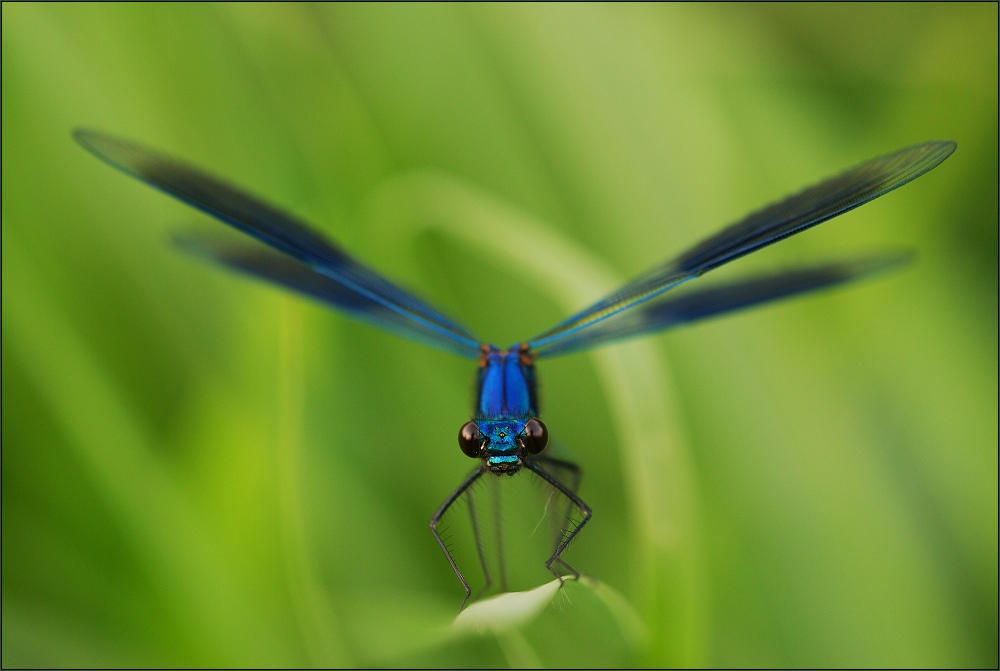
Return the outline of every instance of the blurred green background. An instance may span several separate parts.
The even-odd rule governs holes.
[[[547,665],[878,666],[997,666],[997,616],[997,5],[250,5],[38,5],[3,3],[2,655],[7,666],[504,665],[531,658]],[[959,149],[945,164],[900,191],[716,273],[719,277],[884,248],[913,247],[917,262],[878,280],[693,326],[637,343],[540,364],[544,420],[585,471],[582,493],[596,515],[566,558],[625,595],[648,627],[639,646],[624,645],[582,595],[558,600],[521,638],[437,636],[458,607],[461,591],[427,529],[427,518],[470,468],[454,437],[468,416],[473,366],[356,324],[311,303],[192,261],[170,247],[171,230],[222,226],[101,164],[70,140],[74,126],[102,128],[181,156],[300,214],[363,259],[500,345],[533,335],[589,300],[749,211],[865,159],[928,139],[955,139]],[[546,581],[542,570],[521,587]]]

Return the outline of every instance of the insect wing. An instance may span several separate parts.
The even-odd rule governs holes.
[[[356,316],[364,314],[381,315],[367,320],[382,325],[392,322],[395,333],[472,358],[479,357],[479,341],[462,326],[353,258],[326,238],[287,214],[227,183],[174,159],[128,141],[95,131],[78,130],[73,134],[80,144],[109,164],[223,221],[293,258],[306,268],[296,268],[295,276],[303,281],[302,271],[309,270],[330,281],[316,280],[315,285],[326,287],[326,300]],[[346,309],[351,292],[358,296],[353,309]],[[260,270],[256,274],[289,284]],[[261,266],[276,267],[273,257]],[[343,288],[334,292],[333,284]],[[388,318],[386,313],[394,313],[396,317]]]
[[[529,341],[529,346],[537,352],[617,314],[651,299],[710,270],[830,219],[872,200],[914,179],[940,164],[956,149],[955,142],[943,141],[919,144],[869,161],[749,215],[675,258],[647,272],[596,303]]]
[[[788,297],[837,285],[897,266],[908,260],[908,254],[894,254],[789,270],[688,292],[678,296],[660,297],[628,311],[621,312],[586,329],[581,330],[541,348],[536,354],[540,357],[549,357],[581,351],[642,334],[648,334],[695,321]]]
[[[175,243],[186,252],[205,258],[225,267],[275,284],[329,304],[358,320],[404,338],[432,347],[465,356],[470,354],[465,344],[442,335],[440,331],[410,319],[324,275],[294,258],[263,245],[253,242],[239,243],[214,237],[186,234],[175,236]]]

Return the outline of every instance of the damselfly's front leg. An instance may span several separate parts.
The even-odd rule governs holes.
[[[557,471],[564,471],[569,473],[568,487],[573,494],[578,494],[582,473],[581,468],[576,464],[572,462],[547,456],[537,456],[534,460],[546,467],[554,477],[561,480],[561,474]],[[565,511],[561,519],[554,517],[554,547],[557,547],[569,529],[572,521],[571,515],[573,507],[572,500],[567,499]],[[564,567],[569,572],[575,574],[574,569],[561,559],[557,559],[557,563]],[[552,494],[561,493],[558,489]]]
[[[474,538],[476,549],[484,576],[484,585],[471,600],[475,601],[488,591],[492,584],[492,577],[486,557],[474,501],[471,488],[465,490],[465,496],[470,516],[471,526]]]
[[[571,572],[578,579],[580,574],[561,558],[561,554],[592,516],[592,511],[574,492],[539,464],[533,461],[525,461],[526,467],[559,491],[580,511],[583,517],[572,529],[568,529],[565,535],[556,547],[552,555],[546,563],[546,568],[560,579],[564,577],[551,565],[557,562]],[[570,463],[556,460],[548,461],[562,465]]]
[[[478,467],[442,504],[430,520],[430,527],[433,534],[464,589],[466,592],[459,610],[463,609],[471,594],[471,590],[467,582],[438,531],[437,526],[442,518],[457,499],[475,482],[483,475],[484,471]]]
[[[503,536],[503,521],[501,496],[499,482],[499,478],[493,478],[492,486],[493,516],[498,569],[500,584],[500,592],[508,592],[508,587]]]

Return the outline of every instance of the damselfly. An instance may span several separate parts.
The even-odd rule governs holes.
[[[573,463],[545,455],[549,432],[539,417],[535,364],[538,359],[580,351],[765,302],[846,282],[902,262],[906,255],[888,254],[802,267],[691,291],[676,297],[666,292],[711,270],[871,201],[936,167],[956,149],[954,141],[927,142],[876,158],[745,217],[676,257],[657,266],[573,316],[534,337],[504,349],[483,342],[450,317],[380,275],[301,222],[244,191],[173,158],[131,142],[95,131],[77,130],[74,136],[83,146],[108,163],[266,243],[267,247],[196,239],[183,242],[187,248],[232,269],[262,278],[325,302],[352,317],[405,338],[477,361],[476,396],[472,419],[461,426],[457,437],[462,453],[478,462],[472,473],[448,497],[429,521],[434,536],[466,592],[463,607],[472,590],[438,531],[439,522],[452,505],[483,475],[511,476],[526,468],[560,493],[581,515],[561,533],[545,566],[557,576],[578,573],[561,558],[564,551],[591,517],[591,510],[576,493],[580,469]],[[560,471],[570,474],[569,485],[557,476]]]

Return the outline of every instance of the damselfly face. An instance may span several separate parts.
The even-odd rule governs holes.
[[[514,475],[523,467],[525,458],[537,455],[543,451],[547,443],[547,427],[537,418],[521,419],[483,419],[467,422],[459,431],[459,445],[467,456],[482,459],[486,468],[496,475]]]

